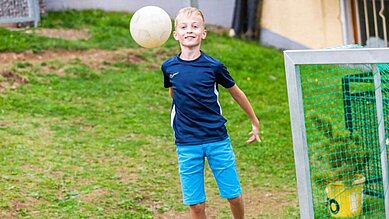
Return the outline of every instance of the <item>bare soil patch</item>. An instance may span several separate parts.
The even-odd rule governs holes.
[[[25,200],[16,200],[11,202],[8,207],[10,208],[7,210],[0,210],[0,217],[3,218],[16,218],[18,214],[18,212],[26,211],[30,211],[34,208],[32,207],[35,206],[39,204],[39,202],[38,200],[31,197],[26,197]]]
[[[138,63],[146,60],[139,55],[134,50],[130,49],[122,49],[111,51],[102,50],[98,49],[92,49],[90,50],[48,50],[36,53],[29,51],[18,53],[8,52],[4,53],[0,53],[0,65],[3,71],[11,66],[14,62],[21,62],[40,63],[46,61],[55,60],[59,60],[63,63],[65,63],[71,59],[80,59],[84,63],[89,65],[94,68],[96,68],[103,62],[112,62],[123,61],[131,63]]]
[[[262,215],[264,218],[268,215],[275,215],[280,218],[282,216],[284,208],[289,206],[293,207],[297,207],[297,203],[293,198],[292,202],[290,198],[291,192],[287,191],[271,191],[252,189],[244,195],[246,208],[247,218],[258,218],[258,215]]]
[[[91,35],[88,29],[53,29],[45,28],[42,28],[35,30],[33,32],[29,32],[31,33],[48,37],[53,38],[61,38],[69,40],[73,40],[88,39],[90,36]]]
[[[93,190],[86,194],[82,194],[80,198],[83,202],[92,203],[93,203],[100,199],[104,198],[104,194],[105,195],[109,193],[107,190],[101,188]]]
[[[64,75],[64,70],[62,67],[72,60],[76,59],[87,65],[94,70],[98,71],[106,67],[106,63],[120,62],[129,64],[147,61],[146,59],[139,55],[139,48],[137,52],[133,49],[121,49],[110,51],[98,49],[84,50],[64,50],[58,49],[56,50],[49,50],[38,52],[27,51],[19,53],[8,52],[4,53],[0,53],[0,93],[7,88],[15,89],[20,85],[28,82],[28,79],[21,76],[16,72],[10,70],[15,62],[22,62],[31,63],[31,66],[36,67],[38,66],[40,73],[52,73],[60,75]],[[90,37],[90,33],[88,29],[58,29],[40,28],[26,33],[41,35],[49,37],[62,38],[72,40],[87,39]],[[166,51],[161,50],[156,52],[156,57],[162,60],[167,55]],[[148,70],[154,70],[159,68],[159,65],[154,62],[150,62],[146,68]],[[55,64],[43,64],[51,61],[55,61]]]
[[[265,218],[269,218],[269,216],[281,218],[283,214],[283,209],[289,206],[293,207],[297,207],[298,202],[294,201],[290,201],[291,192],[287,191],[277,191],[277,192],[251,188],[244,194],[245,206],[245,212],[246,218],[252,219]],[[206,210],[208,218],[220,218],[219,214],[220,212],[221,206],[228,208],[229,204],[227,200],[221,199],[217,196],[213,194],[207,194],[213,196],[211,198],[213,203],[209,202],[207,204]],[[168,211],[163,213],[157,213],[154,218],[163,219],[168,219],[172,218],[179,219],[190,219],[189,209],[184,212],[177,212],[173,210]]]
[[[7,88],[15,89],[19,86],[28,82],[27,78],[19,75],[16,71],[11,70],[13,65],[18,62],[28,62],[30,67],[38,66],[41,74],[52,73],[60,75],[64,75],[64,69],[60,67],[65,65],[72,60],[76,59],[97,71],[105,68],[107,63],[120,62],[129,63],[127,64],[144,62],[146,59],[139,55],[138,52],[132,49],[122,49],[111,51],[96,49],[89,50],[48,50],[35,53],[31,51],[27,51],[19,53],[8,52],[0,53],[0,92]],[[150,63],[149,69],[155,69],[159,67],[154,65],[153,63]],[[56,65],[41,64],[54,61],[56,61]]]
[[[19,86],[23,84],[28,83],[28,79],[12,71],[3,71],[5,72],[0,72],[0,92],[7,88],[15,89]]]

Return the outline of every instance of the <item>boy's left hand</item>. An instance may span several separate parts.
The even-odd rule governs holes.
[[[259,128],[254,126],[253,124],[253,128],[252,131],[250,131],[249,135],[251,135],[249,139],[245,142],[248,144],[250,144],[254,142],[255,141],[261,142],[261,140],[259,136]]]

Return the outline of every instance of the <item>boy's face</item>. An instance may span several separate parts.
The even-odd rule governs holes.
[[[188,16],[182,15],[181,16],[177,18],[177,23],[173,35],[176,40],[179,41],[182,46],[189,47],[195,47],[200,45],[202,40],[206,38],[206,31],[204,27],[204,23],[201,17],[197,15]]]

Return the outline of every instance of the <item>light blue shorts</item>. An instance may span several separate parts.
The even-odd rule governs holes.
[[[178,156],[178,162],[183,198],[183,203],[187,205],[192,205],[204,202],[206,199],[204,187],[204,170],[205,156],[207,159],[210,167],[216,180],[219,190],[221,198],[234,198],[239,196],[242,192],[236,168],[235,157],[229,138],[227,138],[222,141],[198,145],[180,145],[176,147],[176,149]]]

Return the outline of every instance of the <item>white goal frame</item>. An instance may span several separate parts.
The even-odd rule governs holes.
[[[379,140],[381,151],[381,161],[383,182],[385,210],[386,219],[389,219],[389,204],[388,181],[388,169],[384,122],[382,94],[381,87],[381,80],[379,71],[375,64],[389,63],[389,48],[375,48],[373,49],[361,48],[359,49],[337,49],[315,50],[288,50],[284,51],[284,60],[286,75],[291,124],[292,132],[296,173],[300,211],[300,218],[314,218],[314,212],[312,192],[307,143],[302,93],[300,78],[300,65],[319,64],[371,64],[378,73],[374,75],[374,82],[376,103]]]

